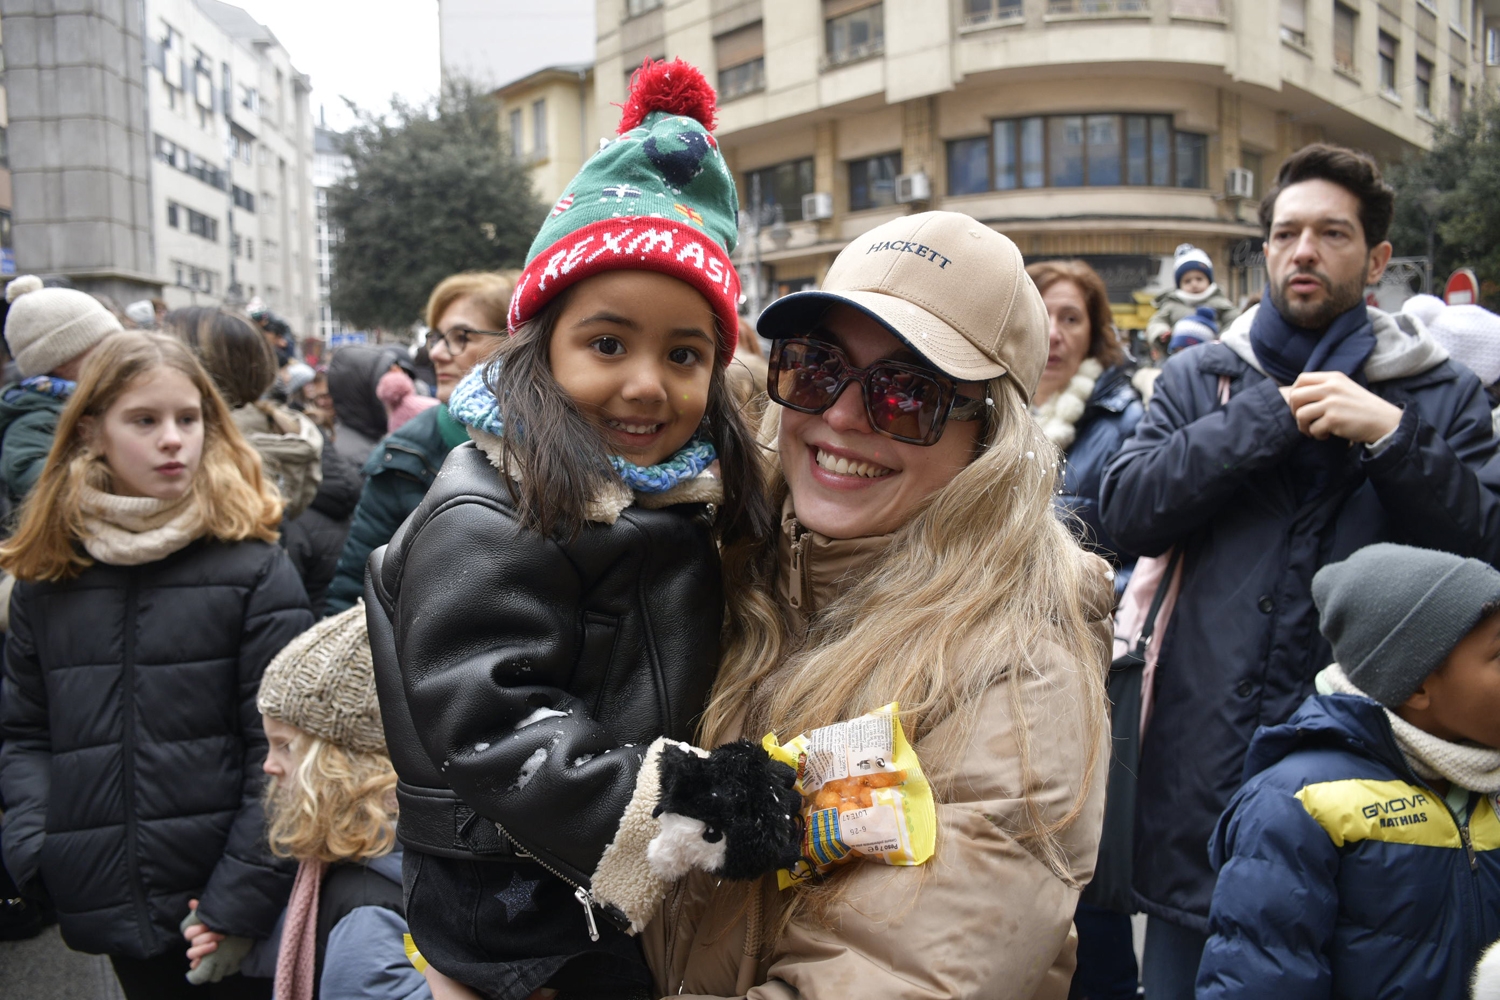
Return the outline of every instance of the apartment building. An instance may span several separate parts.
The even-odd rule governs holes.
[[[325,345],[332,343],[334,337],[347,332],[345,325],[335,317],[331,304],[332,252],[339,239],[338,230],[330,224],[328,212],[328,189],[349,174],[353,168],[350,159],[343,151],[340,134],[321,124],[314,129],[313,188],[315,220],[314,249],[318,303],[316,327],[307,331]]]
[[[9,110],[6,89],[3,83],[4,77],[3,49],[0,49],[0,279],[17,274],[13,242],[13,219],[12,215],[13,193],[9,154]],[[3,45],[3,35],[0,35],[0,45]]]
[[[598,148],[600,108],[596,107],[593,68],[586,63],[546,67],[494,90],[506,152],[529,167],[537,197],[549,204],[556,200],[590,155]],[[604,109],[617,115],[619,109]]]
[[[214,0],[147,0],[145,20],[150,137],[152,226],[155,237],[155,265],[169,308],[201,303],[241,306],[257,297],[302,335],[315,330],[320,311],[313,238],[316,219],[313,204],[313,132],[309,109],[310,86],[271,31],[237,7]]]
[[[759,262],[762,299],[813,285],[849,239],[897,215],[934,208],[966,212],[1012,237],[1029,259],[1081,255],[1096,265],[1120,303],[1158,277],[1163,259],[1184,240],[1206,247],[1230,293],[1243,296],[1263,283],[1255,202],[1283,159],[1308,141],[1338,141],[1387,158],[1430,143],[1435,124],[1462,109],[1500,54],[1500,2],[1468,0],[600,0],[594,86],[598,120],[606,124],[643,57],[682,57],[702,67],[720,92],[719,142],[736,174],[752,232],[739,253],[748,276]]]

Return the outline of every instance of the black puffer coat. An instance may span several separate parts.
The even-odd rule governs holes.
[[[64,940],[79,951],[143,958],[184,947],[178,926],[196,896],[204,922],[215,931],[252,937],[269,936],[290,890],[293,869],[268,854],[260,795],[266,742],[255,700],[261,676],[272,656],[313,621],[302,586],[281,548],[257,540],[233,544],[201,540],[159,561],[131,568],[94,564],[70,582],[17,584],[5,654],[0,783],[7,809],[3,831],[5,865],[23,887],[40,877],[56,903]]]
[[[719,563],[708,510],[700,503],[654,510],[628,506],[613,524],[591,523],[572,541],[553,540],[521,526],[502,480],[481,451],[467,443],[453,450],[424,500],[387,546],[372,553],[367,610],[387,740],[400,780],[398,834],[410,849],[450,857],[514,856],[509,845],[496,837],[495,822],[539,862],[575,886],[587,886],[631,796],[645,747],[658,736],[689,740],[717,670],[723,597]]]
[[[317,492],[308,509],[296,518],[283,524],[282,543],[303,582],[314,614],[319,618],[324,615],[326,597],[347,538],[363,485],[359,470],[326,442],[321,457],[322,479]]]

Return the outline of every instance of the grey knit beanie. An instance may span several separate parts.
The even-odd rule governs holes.
[[[256,704],[262,713],[346,749],[385,754],[386,748],[374,678],[373,661],[362,600],[348,610],[323,620],[291,641],[265,669]]]
[[[10,308],[5,320],[4,335],[9,350],[22,377],[46,374],[91,348],[107,336],[123,329],[118,319],[91,295],[74,289],[44,287],[40,278],[25,274],[6,285],[6,298]]]
[[[1321,615],[1320,628],[1351,683],[1388,708],[1398,706],[1444,661],[1451,649],[1480,622],[1486,610],[1500,609],[1500,573],[1484,562],[1437,551],[1381,542],[1361,549],[1342,562],[1326,565],[1314,577],[1311,591]]]

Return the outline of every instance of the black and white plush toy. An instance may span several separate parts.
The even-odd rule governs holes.
[[[732,879],[753,880],[780,868],[790,868],[799,860],[802,835],[801,796],[793,787],[797,772],[786,764],[772,760],[764,750],[747,739],[723,745],[705,756],[686,747],[669,747],[660,756],[660,797],[653,813],[662,827],[647,849],[651,869],[662,879],[675,880],[694,868]]]

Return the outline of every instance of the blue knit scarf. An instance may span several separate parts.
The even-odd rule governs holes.
[[[1355,379],[1376,345],[1373,325],[1364,302],[1337,316],[1325,332],[1294,326],[1286,321],[1275,307],[1268,287],[1254,317],[1250,332],[1251,346],[1264,371],[1282,385],[1291,385],[1302,372],[1339,371]]]
[[[69,399],[77,387],[77,381],[70,380],[48,375],[38,375],[22,379],[11,392],[22,390],[30,391],[49,396],[62,400]]]
[[[685,446],[664,462],[647,467],[636,465],[618,456],[608,456],[611,466],[628,488],[643,493],[664,493],[702,473],[717,457],[714,444],[696,435]],[[504,437],[504,425],[500,415],[498,402],[483,378],[483,366],[476,366],[456,386],[447,404],[450,415],[459,423],[499,437]]]

